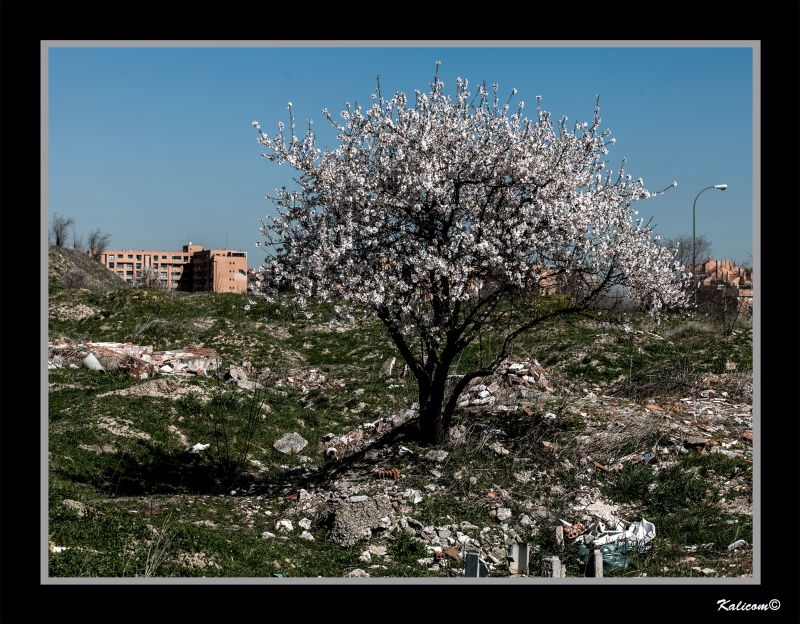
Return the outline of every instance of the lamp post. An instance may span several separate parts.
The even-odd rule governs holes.
[[[716,185],[704,188],[699,192],[694,201],[693,208],[693,242],[692,265],[693,278],[695,276],[696,256],[695,258],[696,240],[695,232],[696,234],[696,202],[702,192],[714,188],[722,191],[726,190],[727,186],[725,183],[720,185]],[[695,315],[697,303],[696,305],[697,284],[695,278],[694,297],[694,301]]]

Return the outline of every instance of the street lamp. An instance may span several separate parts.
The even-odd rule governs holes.
[[[696,225],[695,212],[697,200],[702,192],[713,188],[723,191],[727,189],[727,184],[722,184],[720,185],[716,185],[704,188],[699,192],[694,201],[693,208],[693,242],[692,265],[692,272],[694,277],[696,262],[695,252],[696,246],[695,236],[696,230]],[[697,284],[695,279],[694,296],[694,300],[695,314],[696,312],[696,305]]]

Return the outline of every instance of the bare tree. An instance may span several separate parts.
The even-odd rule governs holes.
[[[101,255],[106,249],[112,235],[106,233],[102,233],[99,228],[94,231],[89,233],[87,243],[89,251],[93,258],[99,260]]]
[[[682,266],[686,267],[687,272],[692,270],[693,238],[689,235],[682,235],[676,238],[667,239],[662,243],[667,247],[672,247],[676,244],[680,245],[676,259]],[[699,264],[705,262],[711,254],[712,250],[712,242],[703,235],[694,238],[694,247],[695,261]]]
[[[83,236],[78,234],[73,226],[73,249],[82,253],[85,251],[85,246]]]
[[[132,287],[156,290],[161,290],[161,283],[159,280],[159,272],[153,266],[146,266],[137,272],[136,276],[132,284]]]
[[[55,213],[53,219],[50,230],[52,234],[53,241],[56,246],[62,247],[66,244],[69,228],[74,226],[74,219],[62,217]]]

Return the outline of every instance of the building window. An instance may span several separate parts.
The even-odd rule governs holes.
[[[159,267],[158,263],[156,263],[152,266],[156,269],[160,268]]]
[[[123,277],[123,271],[117,271],[117,275],[121,277]]]
[[[166,260],[168,259],[166,255],[162,255],[161,258],[162,260]]]
[[[140,255],[136,255],[136,259],[137,261],[141,261],[142,260],[142,256]]]
[[[109,258],[110,262],[111,261],[115,260],[115,256],[114,255],[110,255]]]
[[[133,271],[126,271],[126,275],[131,276],[133,275]]]
[[[161,272],[160,277],[163,278],[167,278],[167,272]]]
[[[133,257],[133,255],[132,254],[128,254],[127,258],[130,259],[134,258]]]
[[[109,268],[113,268],[115,267],[115,263],[113,262],[109,262],[108,265]]]
[[[180,272],[176,271],[172,271],[172,276],[179,276],[180,274]]]
[[[179,261],[181,260],[181,256],[172,256],[172,260],[179,260]]]
[[[141,269],[141,263],[136,263],[136,267],[137,269]]]
[[[188,262],[189,259],[188,256],[184,256],[183,260],[186,262]]]

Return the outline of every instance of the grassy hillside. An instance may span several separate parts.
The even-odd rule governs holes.
[[[48,256],[48,284],[51,292],[66,288],[85,288],[95,290],[114,290],[127,287],[126,283],[103,265],[85,253],[69,248],[50,245]]]
[[[526,540],[539,554],[562,554],[569,576],[583,576],[576,544],[558,545],[555,531],[560,519],[585,522],[587,504],[611,504],[617,517],[631,521],[644,517],[656,524],[659,536],[645,553],[630,553],[631,563],[608,576],[668,576],[741,575],[752,556],[748,546],[729,553],[726,546],[740,538],[752,544],[752,472],[746,440],[751,399],[752,329],[744,319],[729,337],[710,322],[667,317],[659,327],[640,314],[555,323],[514,344],[518,361],[537,361],[546,371],[552,390],[504,407],[466,407],[455,415],[462,435],[438,449],[424,445],[413,419],[375,444],[332,465],[325,465],[316,448],[327,434],[341,435],[411,407],[416,400],[414,379],[402,376],[403,360],[377,323],[367,321],[348,328],[331,327],[325,306],[314,309],[310,318],[293,316],[283,307],[232,294],[159,292],[112,287],[112,279],[104,289],[58,287],[59,274],[51,273],[49,331],[51,339],[131,342],[163,349],[210,347],[222,354],[223,368],[249,361],[248,377],[264,386],[254,393],[220,377],[164,376],[139,382],[115,370],[102,374],[80,368],[54,368],[49,372],[50,575],[59,576],[343,576],[359,568],[374,576],[450,576],[463,574],[464,562],[450,557],[444,567],[431,561],[433,545],[469,544],[492,562],[491,575],[508,576],[505,554],[515,540]],[[398,527],[375,531],[369,540],[347,548],[331,542],[325,520],[330,498],[390,495]],[[286,433],[297,433],[309,442],[303,450],[285,456],[272,445]],[[465,372],[494,342],[491,335],[462,355],[453,373]],[[706,445],[684,444],[679,426],[693,431],[698,423],[711,428]],[[652,451],[661,462],[649,465],[629,458]],[[378,480],[378,470],[399,469],[400,480]],[[381,365],[392,356],[398,358],[390,377],[380,374]],[[51,269],[73,250],[51,250]],[[184,449],[198,443],[211,445],[201,454],[187,454]],[[290,532],[275,527],[282,518],[293,522]]]

